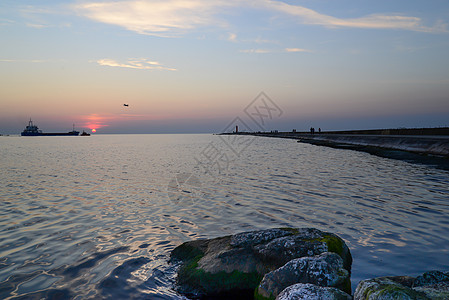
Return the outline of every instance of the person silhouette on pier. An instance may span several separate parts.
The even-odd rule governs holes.
[[[313,135],[315,132],[315,130],[312,126],[310,129],[311,134]]]

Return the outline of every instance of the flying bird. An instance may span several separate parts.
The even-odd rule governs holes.
[[[129,104],[122,104],[124,105],[122,106],[129,107]]]

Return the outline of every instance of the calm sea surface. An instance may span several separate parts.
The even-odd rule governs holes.
[[[130,299],[181,299],[173,289],[175,270],[167,261],[171,250],[184,241],[201,238],[209,238],[251,230],[279,227],[313,227],[336,233],[344,239],[350,248],[354,259],[352,274],[353,289],[361,279],[389,275],[416,275],[431,269],[449,270],[449,172],[428,166],[383,158],[360,152],[315,146],[284,139],[203,135],[96,135],[89,137],[0,137],[0,295],[2,299],[39,297]]]

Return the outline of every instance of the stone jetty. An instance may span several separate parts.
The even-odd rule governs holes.
[[[222,133],[221,135],[242,135],[295,139],[299,142],[314,144],[315,145],[357,150],[369,152],[375,154],[379,152],[375,149],[389,149],[403,151],[420,154],[441,156],[449,159],[449,128],[437,128],[432,130],[380,130],[370,130],[331,132],[324,132],[311,134],[306,132],[280,132],[276,131],[270,132],[254,132]]]

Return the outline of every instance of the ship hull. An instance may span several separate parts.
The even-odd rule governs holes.
[[[24,136],[79,136],[79,132],[77,131],[71,131],[73,132],[63,133],[44,133],[26,132],[22,132],[21,135]]]

